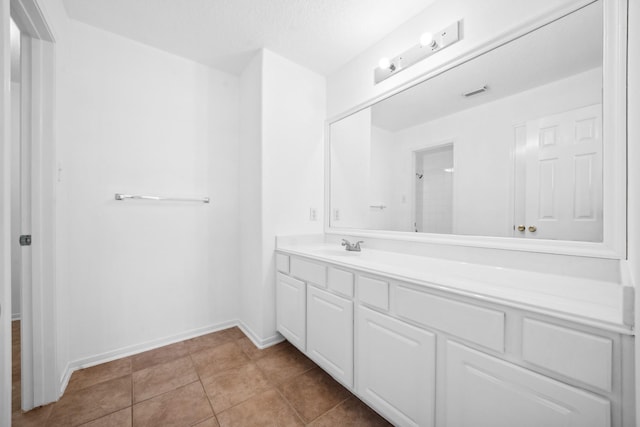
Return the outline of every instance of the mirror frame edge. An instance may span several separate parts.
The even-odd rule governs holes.
[[[627,76],[627,18],[628,0],[603,0],[603,141],[614,141],[613,145],[603,143],[603,158],[606,166],[603,175],[603,242],[590,242],[554,240],[515,239],[511,237],[500,237],[406,232],[400,231],[359,229],[331,227],[331,157],[330,128],[331,124],[434,77],[553,22],[598,0],[576,0],[566,5],[538,16],[489,40],[470,47],[459,55],[416,78],[400,84],[395,87],[326,120],[325,124],[324,169],[324,234],[345,235],[420,243],[507,250],[623,260],[627,258],[627,114],[626,110],[627,98],[626,82]]]

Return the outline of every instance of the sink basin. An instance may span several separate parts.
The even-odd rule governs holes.
[[[362,254],[362,252],[351,251],[347,251],[343,248],[322,248],[312,251],[315,253],[322,256],[330,256],[343,257],[358,256]]]

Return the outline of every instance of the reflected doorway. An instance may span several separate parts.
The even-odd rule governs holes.
[[[602,133],[602,104],[596,104],[534,119],[515,127],[515,190],[514,237],[595,242],[603,242],[603,156]]]
[[[453,196],[454,172],[453,143],[443,145],[414,152],[415,163],[414,168],[415,181],[414,210],[414,231],[419,232],[445,234],[453,234]]]

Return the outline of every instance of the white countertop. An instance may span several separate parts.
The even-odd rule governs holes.
[[[633,298],[632,293],[619,283],[513,269],[393,252],[363,248],[361,252],[347,252],[340,245],[324,243],[284,242],[278,240],[277,251],[384,276],[430,288],[524,309],[626,334],[632,334],[632,328],[622,320],[631,316],[623,311],[632,305],[623,303],[625,298]]]

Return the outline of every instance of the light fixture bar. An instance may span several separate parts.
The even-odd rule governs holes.
[[[380,62],[379,66],[374,69],[374,80],[376,84],[388,78],[443,49],[459,41],[460,39],[460,28],[463,21],[457,21],[438,32],[434,33],[431,43],[424,43],[425,35],[422,36],[420,42],[401,54],[391,59],[383,58]]]

